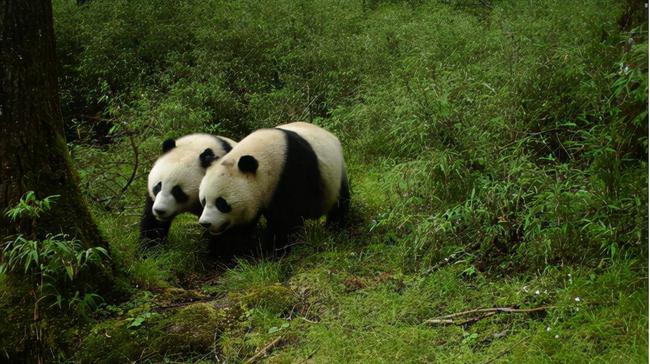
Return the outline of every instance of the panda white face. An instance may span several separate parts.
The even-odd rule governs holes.
[[[172,219],[180,213],[189,211],[198,204],[198,186],[203,175],[202,170],[197,162],[188,164],[174,158],[168,158],[165,156],[158,160],[150,172],[148,180],[148,187],[149,195],[154,200],[152,212],[155,218],[161,221],[167,221]]]
[[[210,168],[201,182],[199,193],[199,199],[204,209],[198,222],[212,234],[217,235],[223,233],[231,228],[248,224],[256,219],[260,206],[260,193],[255,175],[243,172],[231,161],[225,161]]]

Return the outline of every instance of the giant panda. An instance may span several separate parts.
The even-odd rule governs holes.
[[[269,129],[260,129],[245,137],[223,158],[209,167],[200,184],[199,197],[204,209],[198,222],[215,236],[233,228],[254,226],[261,215],[267,219],[267,230],[263,241],[264,245],[282,249],[287,242],[287,235],[303,225],[303,219],[315,219],[327,213],[327,225],[341,223],[349,206],[350,195],[341,144],[333,134],[313,124],[302,122],[296,122]]]
[[[177,139],[166,139],[162,145],[162,154],[155,162],[148,176],[148,188],[144,210],[140,225],[140,237],[142,241],[153,242],[159,242],[166,239],[172,221],[179,213],[190,212],[199,216],[202,210],[198,197],[199,185],[207,167],[215,160],[226,154],[236,145],[235,141],[225,137],[198,133],[184,136]]]

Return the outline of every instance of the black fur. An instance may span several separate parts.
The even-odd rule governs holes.
[[[213,161],[218,159],[211,148],[207,148],[200,154],[199,158],[200,162],[202,168],[207,168],[211,165]]]
[[[232,208],[222,197],[218,197],[215,202],[215,204],[218,210],[223,213],[227,213],[231,211],[233,209]]]
[[[335,227],[339,226],[343,223],[348,210],[349,210],[350,200],[350,191],[347,177],[344,170],[342,175],[341,186],[340,185],[339,195],[335,206],[329,212],[327,216],[326,225],[329,227]]]
[[[140,224],[140,239],[144,242],[161,242],[166,240],[171,223],[171,221],[158,221],[154,216],[152,210],[153,204],[154,202],[148,194],[147,195],[142,218]]]
[[[245,156],[241,156],[238,162],[238,166],[241,171],[245,173],[255,173],[258,167],[258,162],[253,156],[247,155],[243,155]]]
[[[172,149],[176,147],[176,144],[174,139],[168,139],[164,141],[162,145],[162,150],[163,154]]]
[[[232,145],[226,140],[222,138],[218,137],[217,138],[221,145],[225,153],[229,153],[232,148]]]
[[[232,228],[217,236],[212,236],[206,230],[202,238],[208,242],[208,254],[213,259],[224,263],[235,262],[236,258],[261,256],[272,253],[269,251],[265,251],[259,241],[257,236],[258,230],[254,224],[237,227]]]
[[[295,132],[281,129],[276,129],[285,134],[286,146],[286,157],[283,169],[277,186],[268,209],[262,212],[267,220],[267,234],[265,240],[277,247],[282,248],[287,242],[287,236],[301,227],[305,219],[319,218],[323,213],[324,188],[316,154],[310,144],[303,138]]]
[[[189,196],[182,190],[180,186],[177,185],[172,188],[171,193],[175,199],[178,203],[184,203],[188,201],[189,200]]]

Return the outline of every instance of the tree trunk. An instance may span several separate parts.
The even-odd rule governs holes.
[[[50,212],[43,216],[36,225],[37,231],[31,231],[32,227],[26,223],[10,223],[4,215],[0,219],[0,238],[17,233],[36,233],[39,237],[48,232],[54,233],[63,232],[80,240],[85,247],[106,246],[106,242],[102,239],[78,188],[78,176],[74,170],[63,133],[63,124],[58,93],[52,10],[51,0],[0,0],[0,62],[2,69],[0,89],[0,210],[4,212],[6,208],[15,204],[26,191],[33,190],[41,198],[51,195],[61,195]]]

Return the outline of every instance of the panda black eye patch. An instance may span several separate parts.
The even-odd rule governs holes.
[[[230,205],[226,202],[226,200],[221,197],[218,197],[215,202],[215,204],[218,210],[223,213],[227,213],[231,211],[232,209]]]
[[[179,185],[177,185],[172,188],[171,192],[174,197],[178,203],[183,203],[188,201],[189,197],[188,195],[183,192]]]
[[[206,199],[204,198],[200,201],[203,208],[204,206],[205,208],[206,203]]]
[[[152,190],[153,194],[156,195],[161,191],[162,183],[163,182],[160,182],[154,186]]]

